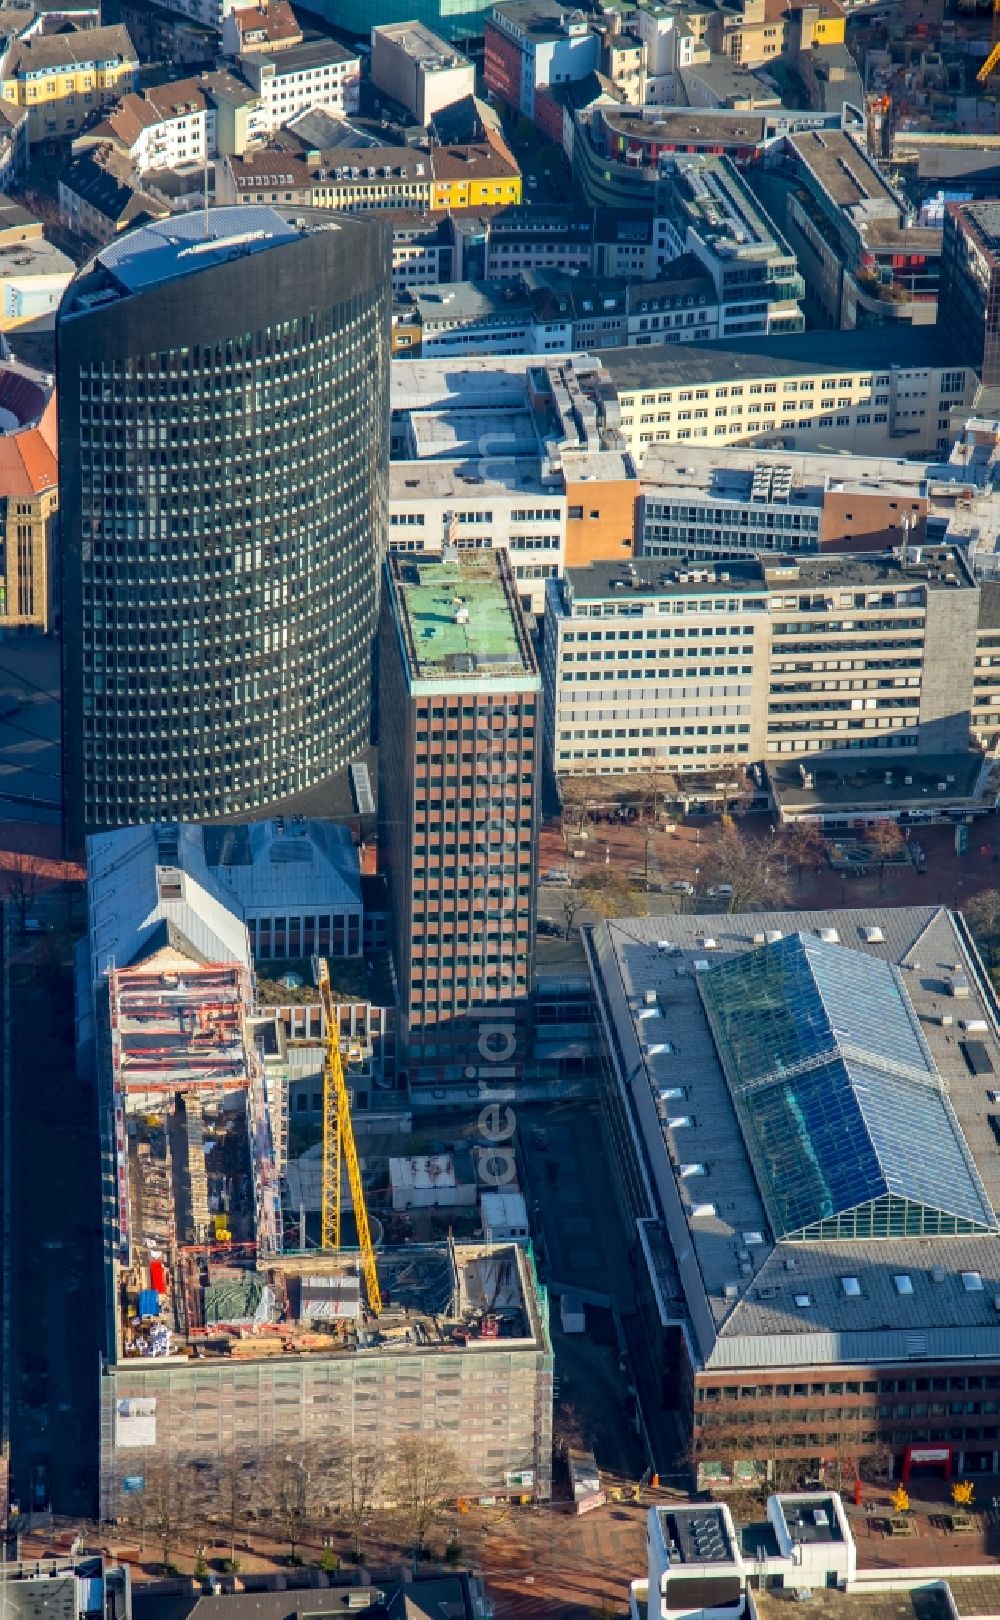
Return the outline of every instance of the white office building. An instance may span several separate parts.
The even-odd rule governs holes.
[[[299,114],[317,108],[327,109],[343,116],[355,114],[359,110],[360,58],[331,39],[324,38],[268,53],[248,52],[240,59],[240,71],[261,98],[266,129],[270,132],[279,129]]]

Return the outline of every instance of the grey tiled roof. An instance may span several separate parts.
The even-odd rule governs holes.
[[[600,1009],[614,1051],[616,1076],[637,1137],[643,1142],[653,1209],[669,1236],[689,1324],[705,1365],[711,1368],[845,1363],[952,1355],[1000,1357],[1000,1234],[817,1242],[775,1242],[699,993],[696,965],[750,949],[766,934],[836,930],[840,945],[895,963],[993,1209],[1000,1207],[999,1104],[994,1108],[990,1090],[1000,1087],[1000,1033],[997,1003],[960,920],[940,906],[843,911],[639,918],[601,924],[588,941]],[[961,1021],[982,1021],[973,1036],[994,1072],[971,1072]],[[968,982],[969,998],[954,999],[949,984],[957,966]],[[909,1276],[912,1291],[900,1292],[895,1276]],[[857,1278],[858,1292],[845,1292],[843,1277]],[[647,1021],[649,994],[660,1014]],[[882,930],[880,940],[865,937],[872,927]],[[978,1274],[969,1288],[961,1273]]]

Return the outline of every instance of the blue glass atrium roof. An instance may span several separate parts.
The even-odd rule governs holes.
[[[939,1214],[962,1228],[996,1230],[997,1222],[897,969],[879,958],[810,936],[798,934],[731,958],[699,976],[701,994],[755,1170],[776,1236],[788,1236],[878,1200],[892,1199]]]

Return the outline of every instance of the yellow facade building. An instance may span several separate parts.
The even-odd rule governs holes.
[[[17,42],[11,49],[2,81],[2,96],[16,106],[27,109],[29,115],[28,144],[75,136],[94,109],[113,107],[122,96],[138,87],[139,61],[125,26],[113,25],[64,34],[38,35]]]
[[[520,203],[522,199],[522,176],[516,159],[499,135],[487,128],[483,140],[461,145],[449,145],[435,148],[432,153],[431,208],[458,210],[483,206],[503,206]]]
[[[289,204],[350,212],[392,209],[458,211],[515,204],[522,200],[522,177],[516,159],[499,136],[488,130],[483,140],[435,147],[374,147],[362,149],[336,148],[309,160],[285,152],[263,151],[225,158],[219,178],[219,199],[229,204]]]

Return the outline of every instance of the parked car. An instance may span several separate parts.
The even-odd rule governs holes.
[[[722,883],[708,887],[707,892],[708,896],[714,898],[731,898],[734,892],[733,885],[726,883]]]
[[[671,882],[669,887],[672,892],[683,894],[689,896],[693,895],[695,891],[693,883],[687,880],[678,879]]]

